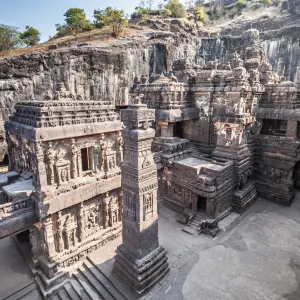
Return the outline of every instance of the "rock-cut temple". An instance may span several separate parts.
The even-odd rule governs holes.
[[[90,253],[122,235],[124,243],[117,248],[115,268],[128,285],[139,293],[143,293],[168,273],[167,253],[159,242],[157,234],[157,201],[177,212],[184,231],[192,234],[202,231],[215,234],[218,221],[234,211],[242,213],[257,196],[288,206],[294,198],[295,188],[300,188],[300,97],[295,85],[273,72],[261,46],[258,31],[252,28],[243,34],[238,54],[233,48],[226,62],[207,61],[205,66],[200,67],[188,59],[176,59],[169,74],[151,74],[138,77],[131,89],[132,103],[127,107],[117,107],[110,101],[77,98],[67,88],[67,83],[61,82],[55,90],[46,94],[43,101],[26,100],[19,102],[9,120],[5,122],[6,139],[8,146],[9,172],[0,175],[0,238],[13,236],[17,243],[27,243],[30,250],[25,253],[34,267],[36,281],[44,296],[49,297],[68,276]]]

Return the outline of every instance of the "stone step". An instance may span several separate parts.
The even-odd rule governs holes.
[[[199,234],[197,230],[193,227],[189,226],[185,226],[182,230],[182,231],[192,235],[197,235]]]
[[[106,275],[93,261],[93,260],[88,257],[87,258],[86,262],[90,268],[90,270],[106,289],[113,298],[113,299],[118,300],[128,300],[126,297],[120,290],[115,283],[117,282],[117,280],[111,281]]]
[[[104,263],[97,263],[97,258],[93,256],[89,256],[87,259],[107,278],[121,295],[122,298],[119,299],[126,300],[132,300],[136,299],[136,295],[135,294],[124,282],[114,270],[114,259],[110,259],[108,260]]]
[[[81,299],[86,300],[93,300],[93,298],[87,289],[90,290],[89,285],[88,287],[85,281],[87,280],[81,278],[83,277],[80,273],[80,272],[75,273],[73,275],[74,280],[70,281],[73,287],[80,296]],[[93,292],[92,293],[93,295]]]
[[[76,270],[78,271],[77,278],[79,278],[80,281],[83,287],[89,296],[94,300],[105,300],[98,292],[97,290],[90,281],[85,268],[82,266],[81,266]]]
[[[4,300],[15,300],[24,298],[25,296],[34,290],[37,289],[37,286],[35,282],[32,282],[30,283],[14,293],[5,298],[1,299]]]
[[[60,296],[57,294],[54,296],[53,296],[51,300],[62,300]]]
[[[72,300],[79,300],[81,299],[80,294],[79,296],[77,292],[68,280],[64,286],[65,289],[69,296]]]
[[[103,299],[108,300],[115,300],[115,299],[110,293],[107,288],[106,283],[104,283],[103,277],[99,276],[99,274],[94,274],[96,273],[95,270],[91,270],[95,268],[88,262],[86,260],[83,264],[83,266],[81,267],[84,272],[84,274],[88,280],[90,284],[98,293]]]
[[[73,299],[69,297],[69,295],[64,287],[60,289],[57,294],[60,299],[63,300],[71,300]]]

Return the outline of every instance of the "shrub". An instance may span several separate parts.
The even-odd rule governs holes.
[[[202,7],[198,9],[196,13],[197,19],[203,22],[205,22],[206,21],[208,17],[204,8]]]
[[[165,9],[170,11],[171,13],[171,17],[180,18],[181,18],[185,17],[187,13],[185,8],[184,8],[183,4],[178,1],[180,0],[171,0],[165,5]]]
[[[113,9],[112,7],[108,7],[104,10],[94,10],[95,26],[99,28],[101,28],[107,25],[111,25],[113,29],[113,36],[118,37],[122,31],[123,31],[124,27],[128,25],[128,20],[125,16],[124,11],[122,10]]]
[[[251,6],[251,10],[257,10],[262,7],[262,5],[258,3],[255,3],[255,4]]]
[[[236,6],[238,10],[240,10],[246,7],[246,0],[239,0],[236,2]]]
[[[261,0],[261,1],[263,4],[268,6],[272,4],[272,0]]]

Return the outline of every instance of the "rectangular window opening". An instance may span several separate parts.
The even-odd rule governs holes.
[[[285,120],[266,119],[265,119],[263,121],[263,125],[261,130],[261,134],[269,135],[284,136],[286,135],[287,125],[287,121]]]
[[[92,147],[88,147],[90,148],[82,148],[81,151],[82,171],[84,172],[85,171],[91,170],[93,169],[92,162]]]

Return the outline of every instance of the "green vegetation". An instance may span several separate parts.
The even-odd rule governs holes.
[[[103,28],[104,26],[111,25],[113,30],[113,36],[118,37],[121,33],[124,27],[128,25],[128,20],[125,16],[123,10],[118,10],[111,7],[108,7],[104,10],[94,10],[94,14],[95,22],[94,21],[95,26],[99,28]]]
[[[165,6],[166,15],[177,18],[184,18],[187,14],[187,12],[185,8],[182,3],[179,2],[179,0],[170,0]]]
[[[235,5],[236,5],[237,9],[240,10],[241,10],[247,6],[246,1],[247,0],[238,0]]]
[[[24,32],[20,32],[17,27],[4,25],[0,25],[0,50],[1,52],[23,47],[24,45],[29,46],[33,46],[37,44],[40,40],[40,32],[36,29],[32,27],[28,26],[26,26],[26,30]]]
[[[261,0],[261,1],[263,4],[268,6],[272,4],[272,0]]]
[[[64,14],[65,20],[65,24],[62,25],[58,24],[55,25],[58,33],[58,36],[63,36],[69,34],[74,34],[85,31],[88,31],[92,29],[92,25],[90,21],[86,19],[86,15],[83,9],[77,8],[71,8]]]
[[[253,4],[250,8],[250,9],[254,11],[255,10],[257,10],[262,7],[262,5],[258,3]]]
[[[208,18],[208,17],[204,8],[205,7],[201,7],[197,9],[196,14],[197,19],[201,21],[202,22],[206,22]]]
[[[2,25],[4,24],[0,25],[0,51],[4,51],[20,47],[21,45],[20,32],[19,32],[17,27]]]
[[[20,35],[20,39],[28,46],[32,46],[36,45],[40,40],[40,37],[41,33],[36,29],[30,26],[26,26],[26,30],[22,33]]]

